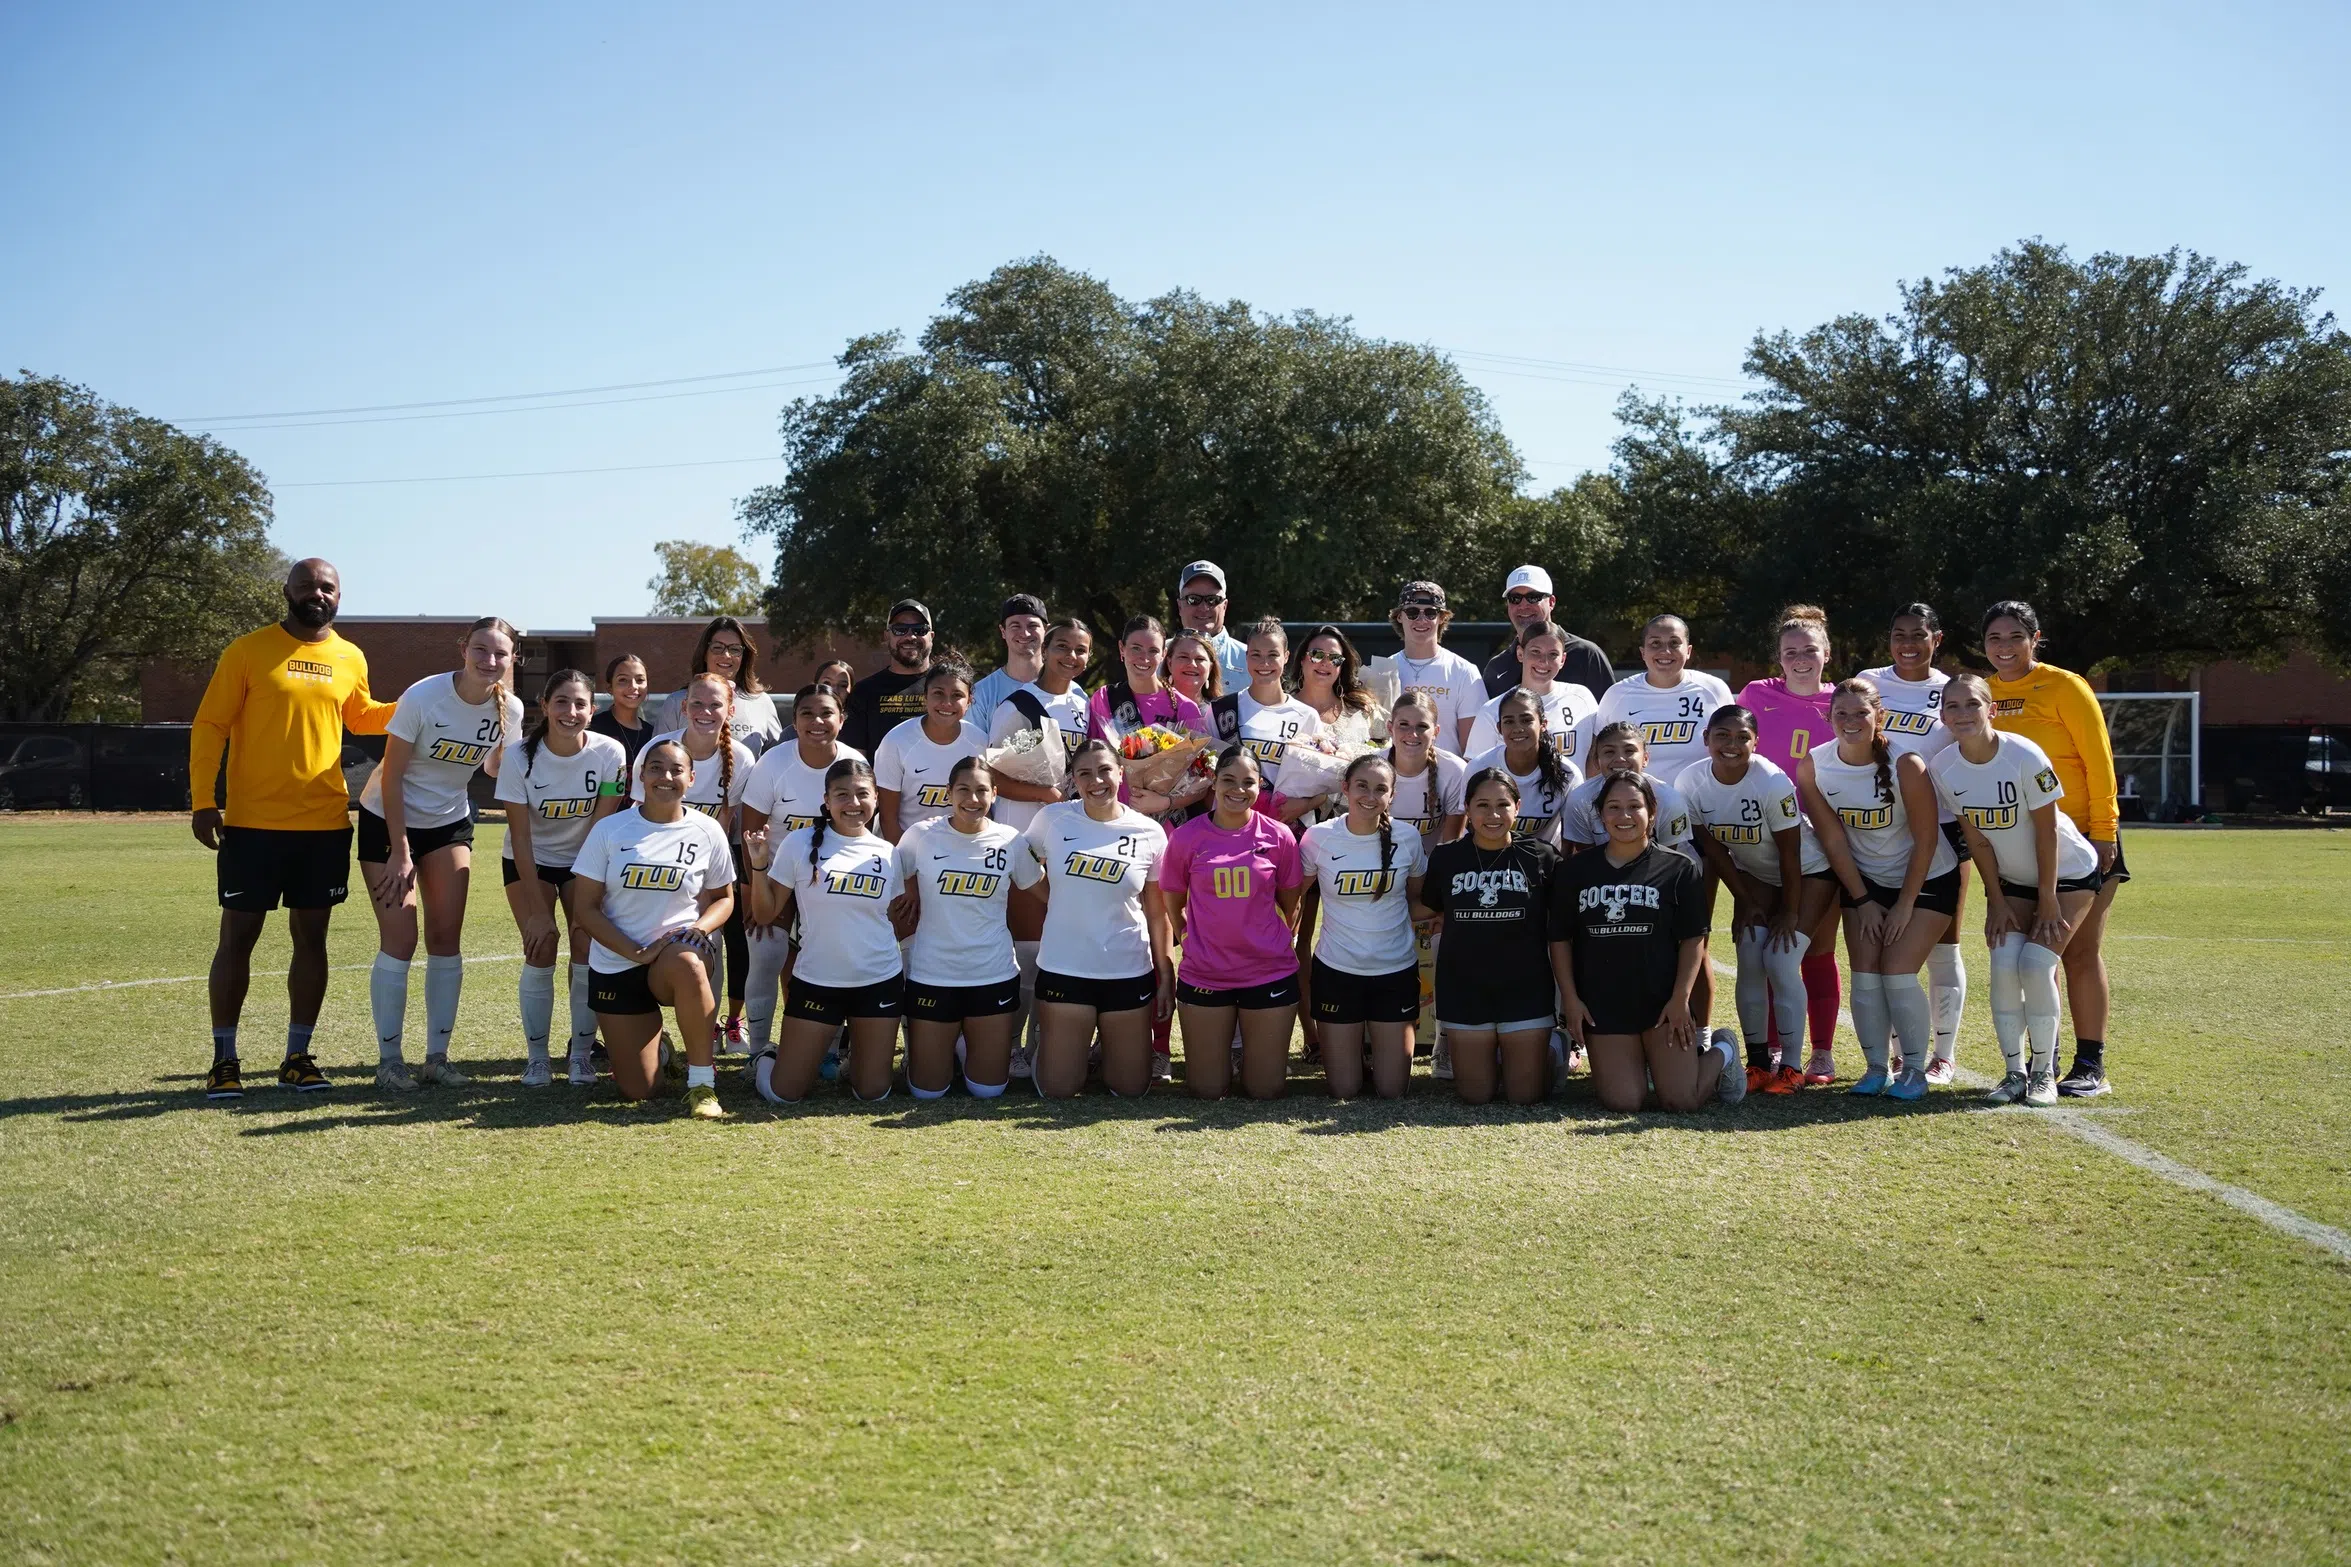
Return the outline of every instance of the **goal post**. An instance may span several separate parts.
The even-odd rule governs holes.
[[[2137,797],[2150,817],[2157,819],[2170,812],[2201,805],[2201,692],[2107,692],[2098,695],[2113,745],[2118,787],[2126,798]]]

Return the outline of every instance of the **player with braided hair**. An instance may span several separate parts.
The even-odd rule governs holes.
[[[1507,692],[1493,704],[1493,722],[1503,742],[1469,763],[1472,771],[1496,767],[1510,774],[1521,797],[1514,827],[1519,837],[1534,837],[1557,849],[1561,840],[1561,816],[1572,792],[1584,779],[1577,762],[1562,757],[1552,741],[1543,700],[1522,686]]]
[[[1374,1091],[1382,1098],[1400,1098],[1408,1081],[1421,1002],[1416,938],[1411,910],[1420,895],[1427,858],[1418,831],[1397,831],[1392,815],[1396,776],[1386,756],[1374,752],[1354,759],[1342,777],[1343,814],[1310,827],[1300,841],[1301,868],[1318,889],[1322,915],[1312,954],[1312,1007],[1321,1032],[1326,1081],[1332,1098],[1351,1098],[1362,1091],[1368,1032]]]
[[[725,831],[737,869],[743,865],[739,808],[757,760],[747,744],[731,736],[735,687],[721,674],[705,673],[692,676],[685,689],[685,727],[665,734],[682,742],[694,766],[694,778],[683,799],[687,806],[712,817]],[[742,1041],[740,1022],[746,1003],[749,951],[746,924],[748,898],[746,889],[739,886],[723,931],[723,975],[715,966],[711,975],[715,990],[723,979],[727,1018],[721,1028],[721,1044],[739,1046]],[[632,784],[633,798],[645,798],[641,784]]]

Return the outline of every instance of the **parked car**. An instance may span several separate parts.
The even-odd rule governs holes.
[[[88,804],[88,773],[86,753],[80,741],[62,733],[24,736],[0,763],[0,810],[19,810],[45,806],[79,809]]]

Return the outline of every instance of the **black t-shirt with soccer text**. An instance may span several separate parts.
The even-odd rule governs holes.
[[[1623,866],[1612,863],[1604,846],[1578,855],[1561,867],[1550,888],[1549,938],[1570,942],[1577,993],[1603,1034],[1637,1034],[1654,1026],[1671,993],[1682,942],[1707,933],[1703,873],[1686,856],[1651,845]]]
[[[1501,850],[1483,850],[1467,835],[1431,851],[1423,886],[1423,903],[1443,916],[1436,963],[1436,1007],[1439,1020],[1464,1025],[1490,1024],[1552,1016],[1556,1000],[1548,953],[1549,888],[1561,862],[1557,850],[1541,840],[1515,838]]]

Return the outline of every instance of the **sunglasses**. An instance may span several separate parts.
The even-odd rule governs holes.
[[[1529,590],[1519,590],[1506,593],[1506,603],[1513,606],[1523,606],[1543,603],[1548,596]]]
[[[1211,595],[1183,594],[1180,601],[1188,607],[1203,608],[1219,606],[1226,602],[1226,596],[1221,594]]]
[[[931,628],[927,623],[893,623],[888,628],[889,634],[895,637],[908,638],[927,635]]]
[[[745,650],[743,644],[715,642],[708,644],[707,653],[738,658],[742,656]]]
[[[1421,605],[1401,607],[1398,612],[1401,618],[1408,620],[1436,620],[1442,617],[1443,612],[1432,607]]]
[[[1331,651],[1315,649],[1304,652],[1303,656],[1306,661],[1322,664],[1336,664],[1342,662],[1342,655]]]

